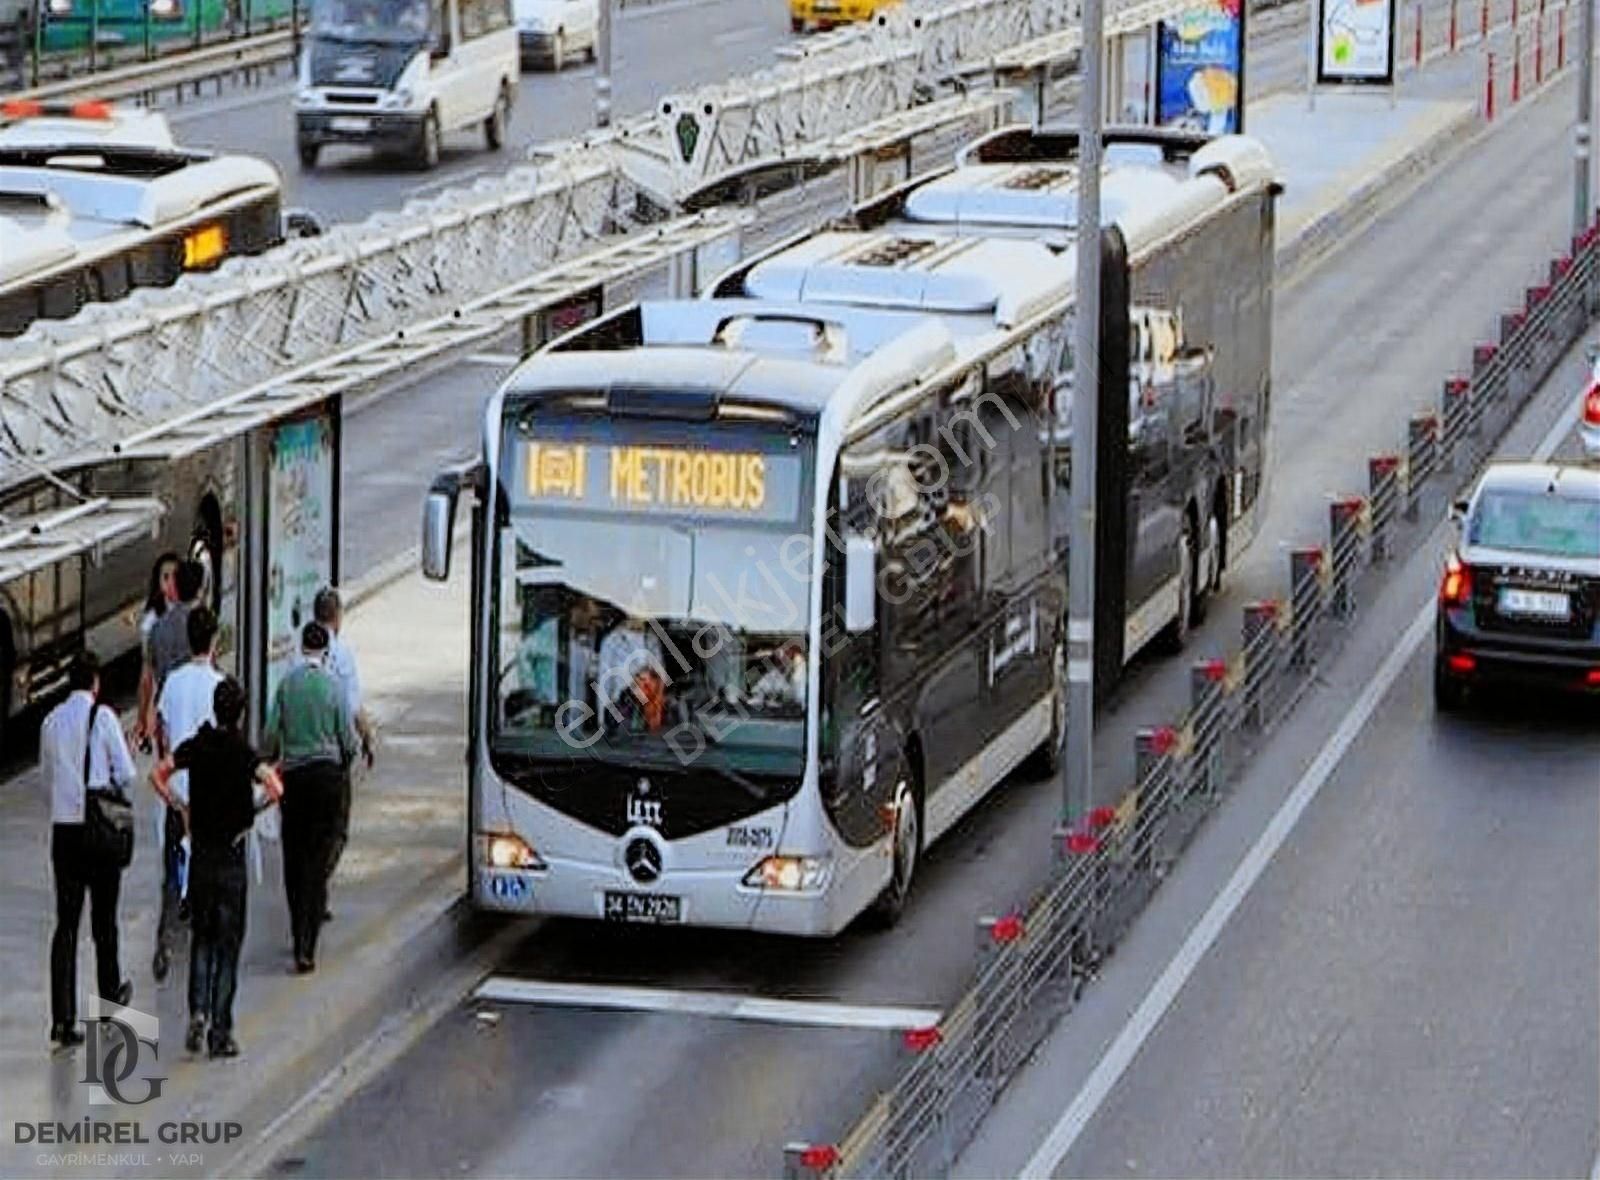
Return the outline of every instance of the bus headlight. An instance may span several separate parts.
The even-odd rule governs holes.
[[[754,866],[745,876],[742,883],[747,887],[786,892],[807,892],[820,890],[826,883],[831,865],[829,859],[825,857],[772,856],[764,859]]]
[[[528,842],[514,834],[498,834],[484,837],[484,860],[491,867],[505,869],[542,870],[548,867]]]

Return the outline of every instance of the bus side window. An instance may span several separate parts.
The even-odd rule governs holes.
[[[486,10],[494,0],[458,0],[458,9],[460,16],[462,42],[469,42],[489,32],[486,22]]]

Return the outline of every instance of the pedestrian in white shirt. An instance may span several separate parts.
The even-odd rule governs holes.
[[[40,776],[51,801],[51,853],[57,905],[57,922],[51,946],[51,1040],[65,1049],[83,1042],[85,1036],[76,1030],[77,997],[76,970],[79,927],[86,893],[91,907],[91,932],[96,951],[98,989],[102,997],[122,1006],[131,1000],[132,984],[122,978],[119,961],[117,911],[122,867],[118,864],[95,859],[85,840],[88,793],[124,787],[134,781],[135,767],[115,711],[99,704],[99,663],[91,653],[80,653],[69,670],[69,697],[47,714],[40,732]]]
[[[186,623],[190,660],[174,668],[164,680],[157,703],[157,738],[160,758],[164,759],[207,724],[214,722],[213,703],[216,688],[223,678],[214,663],[214,648],[218,627],[213,611],[202,605],[191,608]],[[152,971],[159,983],[164,980],[170,968],[178,922],[164,898]],[[184,817],[184,826],[187,830],[188,772],[178,771],[164,784],[153,784],[165,803]]]
[[[324,586],[316,595],[313,605],[314,619],[327,630],[330,638],[328,650],[323,666],[339,683],[360,741],[363,761],[370,770],[375,763],[375,732],[369,716],[363,707],[359,673],[353,651],[341,635],[343,617],[342,600],[336,589]],[[348,840],[353,799],[353,774],[347,774],[344,778],[338,813],[337,828],[328,867],[328,876],[331,881]],[[332,918],[331,912],[324,912],[324,922]]]

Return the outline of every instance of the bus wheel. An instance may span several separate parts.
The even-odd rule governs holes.
[[[1178,605],[1176,614],[1163,633],[1163,646],[1171,653],[1180,652],[1186,645],[1189,633],[1194,594],[1196,555],[1192,518],[1185,514],[1177,552],[1178,580]]]
[[[498,151],[503,147],[510,114],[510,104],[506,89],[502,86],[491,115],[486,119],[484,127],[486,143],[489,150]]]
[[[1205,621],[1211,596],[1219,590],[1221,585],[1221,526],[1217,513],[1213,512],[1209,515],[1206,527],[1205,546],[1206,559],[1203,580],[1197,578],[1194,588],[1191,615],[1191,625],[1199,625]]]
[[[895,826],[892,838],[893,866],[889,883],[873,904],[873,916],[878,924],[886,928],[894,926],[903,914],[911,891],[922,844],[919,803],[915,791],[907,779],[902,778],[896,786],[894,804]]]
[[[440,156],[440,130],[437,112],[430,110],[425,116],[421,127],[416,152],[415,163],[419,170],[430,171],[438,166]]]

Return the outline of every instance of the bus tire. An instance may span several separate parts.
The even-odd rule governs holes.
[[[485,122],[484,127],[486,145],[489,151],[498,151],[503,148],[510,115],[510,102],[506,87],[502,85],[493,110]]]
[[[903,916],[914,882],[916,869],[923,847],[921,796],[909,775],[904,775],[896,785],[894,802],[895,828],[891,836],[892,867],[890,881],[872,904],[871,915],[875,925],[885,929],[894,927]]]
[[[1199,626],[1206,620],[1211,596],[1221,588],[1222,536],[1220,520],[1216,512],[1212,510],[1208,515],[1205,531],[1205,551],[1210,554],[1204,568],[1204,581],[1199,578],[1199,560],[1197,554],[1197,571],[1190,620],[1192,626]]]
[[[302,140],[297,142],[297,152],[299,165],[302,170],[311,171],[315,169],[317,165],[320,151],[320,144]]]
[[[1195,543],[1195,531],[1192,514],[1185,512],[1178,548],[1178,608],[1175,615],[1162,633],[1162,645],[1170,655],[1181,652],[1187,643],[1192,615],[1197,558]]]
[[[414,163],[417,169],[423,171],[430,171],[437,167],[440,157],[440,129],[437,111],[431,108],[425,116],[419,130]]]

